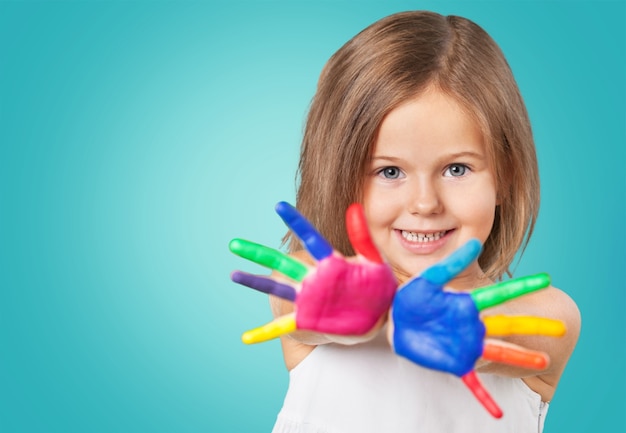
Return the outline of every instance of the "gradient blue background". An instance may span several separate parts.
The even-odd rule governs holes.
[[[271,319],[265,297],[230,283],[229,272],[235,269],[258,270],[227,252],[229,239],[242,236],[277,247],[285,229],[273,210],[274,202],[295,198],[294,178],[304,117],[321,68],[330,55],[358,31],[387,14],[409,9],[426,9],[469,17],[484,27],[504,49],[524,94],[534,127],[542,177],[542,208],[534,237],[518,267],[516,276],[545,271],[579,303],[583,318],[583,333],[550,409],[545,432],[625,431],[626,303],[623,271],[626,264],[626,151],[626,9],[623,2],[474,2],[470,1],[214,2],[0,2],[0,432],[269,432],[288,384],[278,342],[246,347],[240,341],[240,332]]]

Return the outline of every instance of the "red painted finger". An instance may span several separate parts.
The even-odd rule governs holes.
[[[354,203],[346,210],[346,223],[348,236],[352,245],[356,252],[371,261],[378,263],[384,263],[379,253],[371,238],[362,206],[358,203]]]
[[[478,400],[493,417],[498,418],[502,417],[503,413],[497,404],[481,384],[474,370],[472,370],[461,377],[462,380]]]

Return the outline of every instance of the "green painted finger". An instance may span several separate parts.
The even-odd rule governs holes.
[[[239,256],[266,267],[270,269],[275,270],[296,281],[302,281],[308,272],[308,268],[301,262],[284,254],[277,250],[242,239],[233,239],[229,245],[230,251]]]
[[[534,275],[527,276],[472,291],[471,296],[475,303],[476,307],[479,311],[505,302],[520,296],[545,288],[550,285],[550,278],[548,274],[542,273]]]

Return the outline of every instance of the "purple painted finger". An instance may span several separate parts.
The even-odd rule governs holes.
[[[274,295],[293,302],[296,297],[296,292],[294,288],[289,285],[277,282],[269,277],[258,276],[239,271],[236,271],[231,274],[231,279],[235,282],[265,293]]]

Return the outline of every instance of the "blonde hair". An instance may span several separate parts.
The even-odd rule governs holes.
[[[500,49],[490,36],[476,24],[464,18],[421,11],[393,14],[369,26],[340,48],[329,60],[322,71],[306,122],[298,170],[299,179],[296,206],[317,228],[340,253],[347,255],[354,254],[345,230],[345,211],[350,204],[361,200],[366,168],[373,151],[379,127],[386,115],[401,103],[417,96],[430,85],[453,97],[470,112],[481,128],[494,170],[499,204],[496,208],[494,225],[479,259],[480,266],[489,278],[500,279],[507,273],[517,251],[527,244],[537,218],[539,203],[539,178],[533,137],[526,109],[509,66]],[[287,234],[290,252],[300,249],[300,243],[293,235]]]

